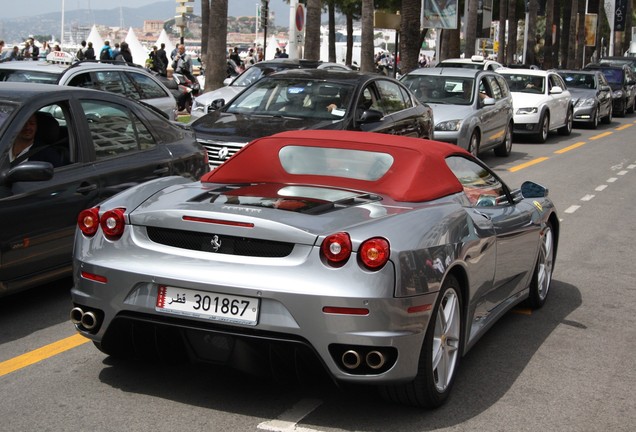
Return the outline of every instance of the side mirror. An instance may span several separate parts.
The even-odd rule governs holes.
[[[371,109],[370,109],[363,111],[358,120],[362,123],[369,123],[378,122],[384,117],[383,113],[377,110]]]
[[[563,89],[559,86],[555,86],[550,90],[550,94],[555,94],[555,95],[564,93],[563,92]]]
[[[213,101],[212,102],[209,107],[209,111],[217,110],[221,108],[225,105],[225,100],[223,99],[217,99]]]
[[[483,106],[490,106],[495,105],[496,101],[494,98],[486,97],[488,98],[485,98],[481,101]]]
[[[547,197],[549,192],[547,188],[536,183],[529,181],[525,181],[521,186],[521,192],[524,198],[540,198]]]
[[[233,80],[234,79],[229,77],[225,79],[224,78],[223,85],[225,86],[229,85]]]
[[[9,169],[4,175],[0,176],[0,183],[8,185],[18,182],[47,181],[53,178],[54,170],[53,166],[50,162],[34,161],[26,161]]]

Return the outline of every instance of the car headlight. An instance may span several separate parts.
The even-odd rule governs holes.
[[[438,131],[459,131],[460,129],[461,123],[462,121],[458,119],[454,120],[452,120],[441,122],[435,125],[435,130]]]
[[[530,114],[535,114],[538,112],[538,108],[536,107],[522,107],[524,108],[519,108],[516,113],[517,114],[523,115]]]
[[[581,98],[576,102],[575,107],[582,107],[589,106],[593,106],[596,104],[596,100],[593,98]]]
[[[613,92],[613,97],[616,98],[622,98],[624,94],[622,90],[618,90]]]

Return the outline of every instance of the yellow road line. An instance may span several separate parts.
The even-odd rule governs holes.
[[[90,340],[78,334],[74,335],[42,347],[5,361],[0,363],[0,377],[15,371],[36,363],[66,351],[91,341]]]
[[[554,153],[561,154],[579,147],[580,147],[587,143],[583,141],[581,141],[567,147],[554,152]]]
[[[614,133],[610,131],[608,131],[594,136],[589,138],[590,140],[594,140],[602,138],[610,135]]]
[[[512,312],[517,314],[528,315],[528,316],[532,315],[532,310],[528,308],[516,308],[512,310]]]
[[[537,164],[546,160],[550,158],[547,157],[542,157],[535,159],[525,163],[509,168],[508,171],[513,172],[515,172],[533,165]]]
[[[623,125],[619,127],[615,128],[615,130],[620,131],[628,128],[633,126],[633,124],[626,124],[624,125]]]

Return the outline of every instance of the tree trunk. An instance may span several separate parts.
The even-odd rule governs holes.
[[[201,0],[201,19],[202,23],[201,46],[201,57],[207,65],[208,62],[207,55],[208,44],[209,28],[210,5],[209,0]]]
[[[209,60],[206,69],[206,73],[205,92],[214,90],[223,86],[223,81],[226,77],[226,71],[227,65],[226,59],[227,31],[211,31],[208,43],[208,56]],[[227,29],[228,4],[228,0],[211,0],[210,10],[209,29]]]
[[[400,70],[403,75],[418,67],[418,60],[421,47],[420,34],[421,36],[420,28],[421,0],[402,0],[401,7],[400,49]]]
[[[569,29],[568,38],[567,63],[567,68],[572,69],[576,68],[576,27],[576,20],[578,8],[578,0],[570,0],[571,2],[569,21],[570,22]]]
[[[585,9],[586,5],[584,0],[580,0],[578,3],[578,22],[576,36],[576,44],[577,48],[576,51],[575,68],[583,68],[584,66],[585,35]]]
[[[529,65],[536,65],[537,62],[535,54],[536,40],[537,15],[538,11],[538,0],[529,0],[528,19],[527,27],[528,29],[527,35],[526,56],[525,63]]]
[[[499,1],[499,24],[498,28],[499,40],[499,44],[497,52],[497,59],[499,63],[505,64],[507,63],[505,54],[506,50],[506,33],[507,11],[507,1]]]
[[[508,64],[513,64],[517,63],[516,53],[517,49],[517,37],[518,31],[517,31],[516,8],[516,0],[508,0],[508,37],[507,54],[506,56]]]
[[[335,0],[328,0],[328,20],[329,18],[328,26],[329,30],[328,39],[328,62],[337,62],[336,55],[335,38],[336,40],[335,19]]]
[[[464,50],[465,58],[469,58],[475,54],[475,48],[477,32],[477,18],[478,0],[466,0],[468,5],[465,18],[466,24],[464,33],[465,45]]]
[[[320,58],[320,42],[321,36],[320,32],[321,8],[321,0],[307,0],[306,17],[305,43],[304,46],[304,59],[319,60]]]
[[[374,24],[374,7],[373,0],[362,0],[361,37],[361,62],[360,69],[364,72],[374,72]]]
[[[351,13],[346,15],[346,26],[347,30],[346,43],[346,47],[347,47],[345,64],[350,66],[352,65],[353,37],[353,17]]]
[[[544,69],[549,69],[553,68],[553,54],[552,33],[552,29],[554,17],[554,0],[547,0],[545,14],[546,12],[546,25],[544,41],[544,63],[543,65]]]

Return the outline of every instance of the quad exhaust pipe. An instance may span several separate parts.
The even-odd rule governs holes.
[[[364,360],[364,365],[374,370],[378,370],[384,366],[386,362],[386,356],[381,351],[375,350],[370,351],[364,355],[355,350],[348,350],[342,354],[341,360],[342,364],[346,369],[353,370],[359,367],[363,364],[363,358]]]
[[[75,307],[70,311],[70,316],[71,322],[77,326],[80,326],[84,329],[90,331],[94,329],[99,325],[99,321],[95,312],[91,311],[85,311],[79,307]]]

